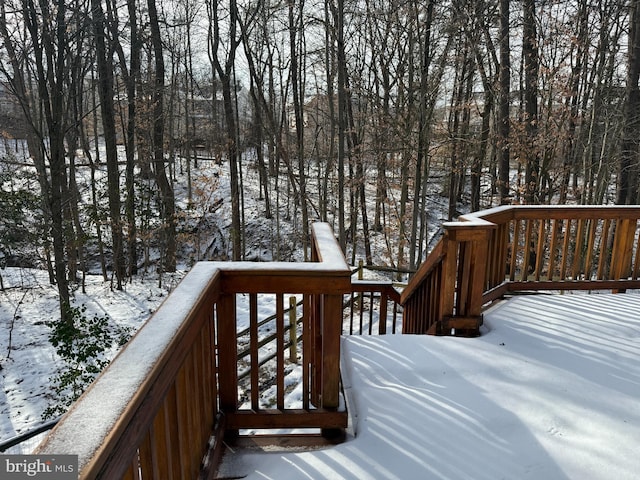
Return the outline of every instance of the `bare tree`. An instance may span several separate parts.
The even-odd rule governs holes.
[[[420,9],[415,4],[416,25],[420,25],[421,35],[418,41],[420,53],[420,71],[418,137],[414,190],[413,196],[414,200],[410,242],[413,247],[410,252],[410,268],[415,269],[421,261],[422,247],[426,230],[427,219],[426,202],[426,180],[429,174],[428,148],[430,143],[431,126],[434,105],[433,98],[429,89],[429,76],[433,53],[432,42],[432,30],[434,10],[434,0],[428,0],[424,16]],[[422,15],[424,19],[422,26],[419,20]]]
[[[34,63],[21,65],[17,63],[19,56],[12,60],[14,67],[14,89],[21,97],[24,110],[30,120],[38,145],[34,140],[33,151],[34,159],[39,176],[43,205],[46,217],[50,222],[54,261],[54,278],[58,288],[61,317],[63,322],[69,321],[69,305],[70,301],[65,253],[65,231],[63,219],[63,211],[66,174],[64,136],[68,120],[66,108],[66,91],[69,59],[67,47],[71,42],[69,37],[70,29],[67,29],[68,13],[64,0],[60,0],[50,4],[43,2],[37,5],[31,0],[25,0],[22,4],[23,16],[16,21],[23,22],[28,34],[32,53],[29,60]],[[22,68],[33,68],[37,91],[37,97],[28,95],[27,90],[31,87],[26,80],[28,74]],[[17,52],[12,38],[6,38],[6,29],[2,28],[10,58]],[[3,20],[7,20],[3,1],[2,10]],[[45,161],[45,155],[48,160],[48,169]]]
[[[498,142],[499,158],[498,167],[499,173],[498,184],[498,188],[501,204],[508,203],[509,199],[510,153],[509,137],[510,129],[510,83],[511,79],[510,42],[510,0],[500,0],[500,70],[499,68],[500,81],[498,117],[497,121],[498,127]]]
[[[111,39],[118,58],[125,84],[127,101],[127,112],[124,130],[124,139],[126,160],[125,179],[126,198],[125,203],[125,212],[127,223],[127,234],[126,238],[127,250],[127,268],[129,277],[137,273],[137,228],[136,221],[135,166],[137,113],[137,84],[139,80],[141,64],[141,41],[139,31],[136,4],[134,0],[127,0],[127,8],[129,31],[130,52],[129,57],[129,64],[127,64],[127,57],[120,41],[117,22],[114,13],[117,13],[117,5],[114,0],[109,11],[110,15],[109,24],[111,28]]]
[[[164,52],[160,29],[160,25],[155,0],[148,0],[149,22],[154,58],[153,112],[153,167],[155,180],[159,190],[161,209],[161,217],[164,223],[162,227],[162,243],[163,251],[161,265],[161,271],[175,272],[176,266],[176,218],[174,190],[167,176],[164,152],[164,85],[165,77]]]
[[[95,33],[96,53],[102,122],[106,154],[108,183],[109,208],[110,214],[113,249],[113,267],[116,278],[118,291],[122,289],[122,282],[125,274],[124,261],[123,238],[120,211],[121,204],[120,195],[120,188],[115,119],[113,82],[112,59],[106,44],[106,28],[104,12],[100,0],[92,0],[92,11]]]
[[[623,117],[623,136],[618,177],[617,204],[635,204],[640,200],[638,186],[638,175],[640,156],[638,149],[640,133],[640,89],[638,83],[640,79],[640,1],[633,0],[630,5],[630,21],[626,84]]]
[[[536,203],[538,198],[540,165],[539,151],[537,147],[538,125],[538,72],[539,68],[536,27],[535,0],[523,0],[524,15],[523,22],[523,50],[525,86],[524,95],[525,104],[523,120],[525,124],[524,130],[526,135],[525,156],[526,171],[525,176],[525,203]]]
[[[338,146],[337,155],[338,159],[337,163],[338,189],[338,238],[341,248],[346,251],[345,205],[344,200],[345,180],[344,173],[346,152],[347,105],[346,79],[347,67],[344,27],[345,22],[344,17],[344,0],[337,0],[337,4],[331,1],[332,13],[335,22],[336,34],[337,82],[337,97],[338,109],[337,124]]]
[[[207,4],[209,19],[210,19],[208,35],[209,47],[209,58],[222,84],[222,90],[226,131],[227,158],[229,162],[231,185],[232,223],[231,227],[232,255],[234,260],[243,259],[240,202],[239,169],[238,170],[239,155],[236,132],[236,113],[234,109],[233,90],[237,87],[233,81],[233,69],[237,50],[242,39],[237,36],[238,18],[238,8],[235,0],[229,0],[227,23],[229,29],[225,53],[221,44],[224,40],[221,31],[222,20],[220,18],[221,5],[215,0]]]

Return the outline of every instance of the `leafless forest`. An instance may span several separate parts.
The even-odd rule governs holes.
[[[112,272],[116,289],[136,273],[142,257],[141,242],[150,242],[157,251],[157,269],[175,271],[185,210],[203,208],[191,177],[213,161],[229,175],[230,241],[233,260],[246,258],[242,166],[250,163],[259,175],[263,216],[276,219],[276,193],[287,192],[303,252],[308,250],[309,223],[330,220],[345,252],[360,244],[367,262],[373,262],[371,235],[381,234],[395,245],[393,267],[413,268],[425,258],[429,199],[444,199],[450,219],[460,212],[508,203],[637,204],[639,192],[640,0],[554,1],[477,0],[445,1],[426,0],[230,1],[204,0],[0,0],[0,132],[5,140],[0,161],[0,262],[15,261],[16,246],[28,244],[59,289],[61,307],[69,303],[69,285],[80,276],[88,250],[100,252],[102,270]],[[186,207],[176,200],[176,177],[186,179]],[[80,194],[78,171],[89,170],[88,193]],[[15,152],[18,139],[27,145],[27,152]],[[104,188],[92,181],[106,171]]]

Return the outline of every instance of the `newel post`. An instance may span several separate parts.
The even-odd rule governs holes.
[[[489,250],[490,236],[496,225],[481,219],[468,219],[461,217],[465,221],[445,223],[446,254],[442,279],[442,319],[436,328],[438,334],[456,334],[477,335],[482,324],[482,314],[483,296],[486,283],[486,276]]]
[[[322,301],[322,314],[321,318],[322,342],[322,394],[321,407],[328,409],[337,409],[339,405],[340,377],[340,342],[342,318],[342,295],[324,295]]]
[[[236,411],[238,399],[237,388],[238,379],[237,374],[236,309],[235,296],[231,294],[222,294],[217,305],[217,320],[218,378],[219,408],[222,413],[232,413]],[[236,436],[238,432],[233,430],[229,430],[225,433],[228,437],[232,437]]]
[[[343,314],[342,310],[343,296],[351,291],[351,272],[347,265],[342,252],[328,224],[315,224],[314,231],[312,253],[312,261],[320,261],[328,268],[322,273],[323,279],[322,286],[310,296],[309,327],[313,349],[311,353],[311,401],[317,408],[336,411],[340,403],[340,342]],[[345,433],[340,429],[336,430],[330,429],[322,432],[326,436],[333,437]]]

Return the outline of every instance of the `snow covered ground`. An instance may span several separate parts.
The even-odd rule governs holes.
[[[487,313],[484,335],[477,339],[436,338],[419,336],[354,337],[344,338],[345,372],[353,404],[355,434],[342,446],[310,453],[265,454],[251,453],[230,459],[235,472],[262,479],[416,478],[423,479],[632,479],[640,472],[640,456],[634,451],[640,443],[640,295],[548,296],[520,297],[500,305]],[[42,270],[7,268],[0,271],[6,289],[0,292],[0,443],[41,423],[41,414],[52,401],[50,380],[63,367],[47,337],[49,330],[43,323],[54,318],[58,308],[57,293]],[[118,293],[99,276],[87,275],[87,293],[75,292],[76,305],[87,304],[87,314],[109,315],[115,325],[137,328],[151,315],[183,275],[165,276],[160,288],[157,277],[137,278]],[[207,164],[194,176],[202,181],[201,198],[189,221],[207,226],[201,236],[183,241],[183,268],[197,260],[228,254],[228,201],[218,210],[210,207],[229,197],[227,169]],[[274,225],[263,217],[256,171],[248,167],[244,177],[249,252],[246,258],[268,260],[273,257]],[[434,205],[429,207],[432,237],[443,216],[434,193]],[[374,264],[390,264],[384,248],[376,248]],[[286,245],[280,259],[295,259],[299,254]],[[380,234],[372,233],[373,244],[385,244]],[[283,229],[293,231],[283,215]],[[295,390],[290,395],[293,402],[299,395]],[[25,445],[27,454],[34,443]]]
[[[640,295],[634,294],[520,296],[499,304],[486,313],[483,335],[477,339],[444,338],[423,336],[345,337],[343,341],[343,370],[348,395],[352,398],[353,433],[345,443],[335,447],[304,453],[268,453],[244,450],[228,456],[221,472],[253,479],[425,479],[472,480],[521,479],[632,480],[640,473],[640,398]]]
[[[5,289],[0,291],[0,443],[41,424],[43,411],[53,403],[51,380],[64,366],[48,339],[50,328],[43,323],[59,317],[57,288],[49,283],[46,271],[33,269],[7,268],[1,271]],[[75,306],[87,305],[87,316],[108,314],[114,325],[137,329],[161,303],[182,277],[183,273],[163,275],[163,287],[159,286],[158,279],[137,277],[130,283],[125,284],[123,292],[111,289],[110,284],[97,275],[88,275],[86,279],[86,295],[77,290],[73,295]],[[111,357],[116,353],[115,349],[107,355]]]

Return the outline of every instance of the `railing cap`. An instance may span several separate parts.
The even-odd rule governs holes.
[[[150,380],[149,374],[183,326],[183,321],[212,280],[218,271],[207,264],[197,263],[155,313],[120,352],[103,373],[91,385],[38,448],[36,453],[45,454],[73,454],[79,456],[79,467],[80,471],[88,465],[120,422],[125,409],[136,397],[141,385]],[[91,419],[91,425],[87,424],[87,419]]]

